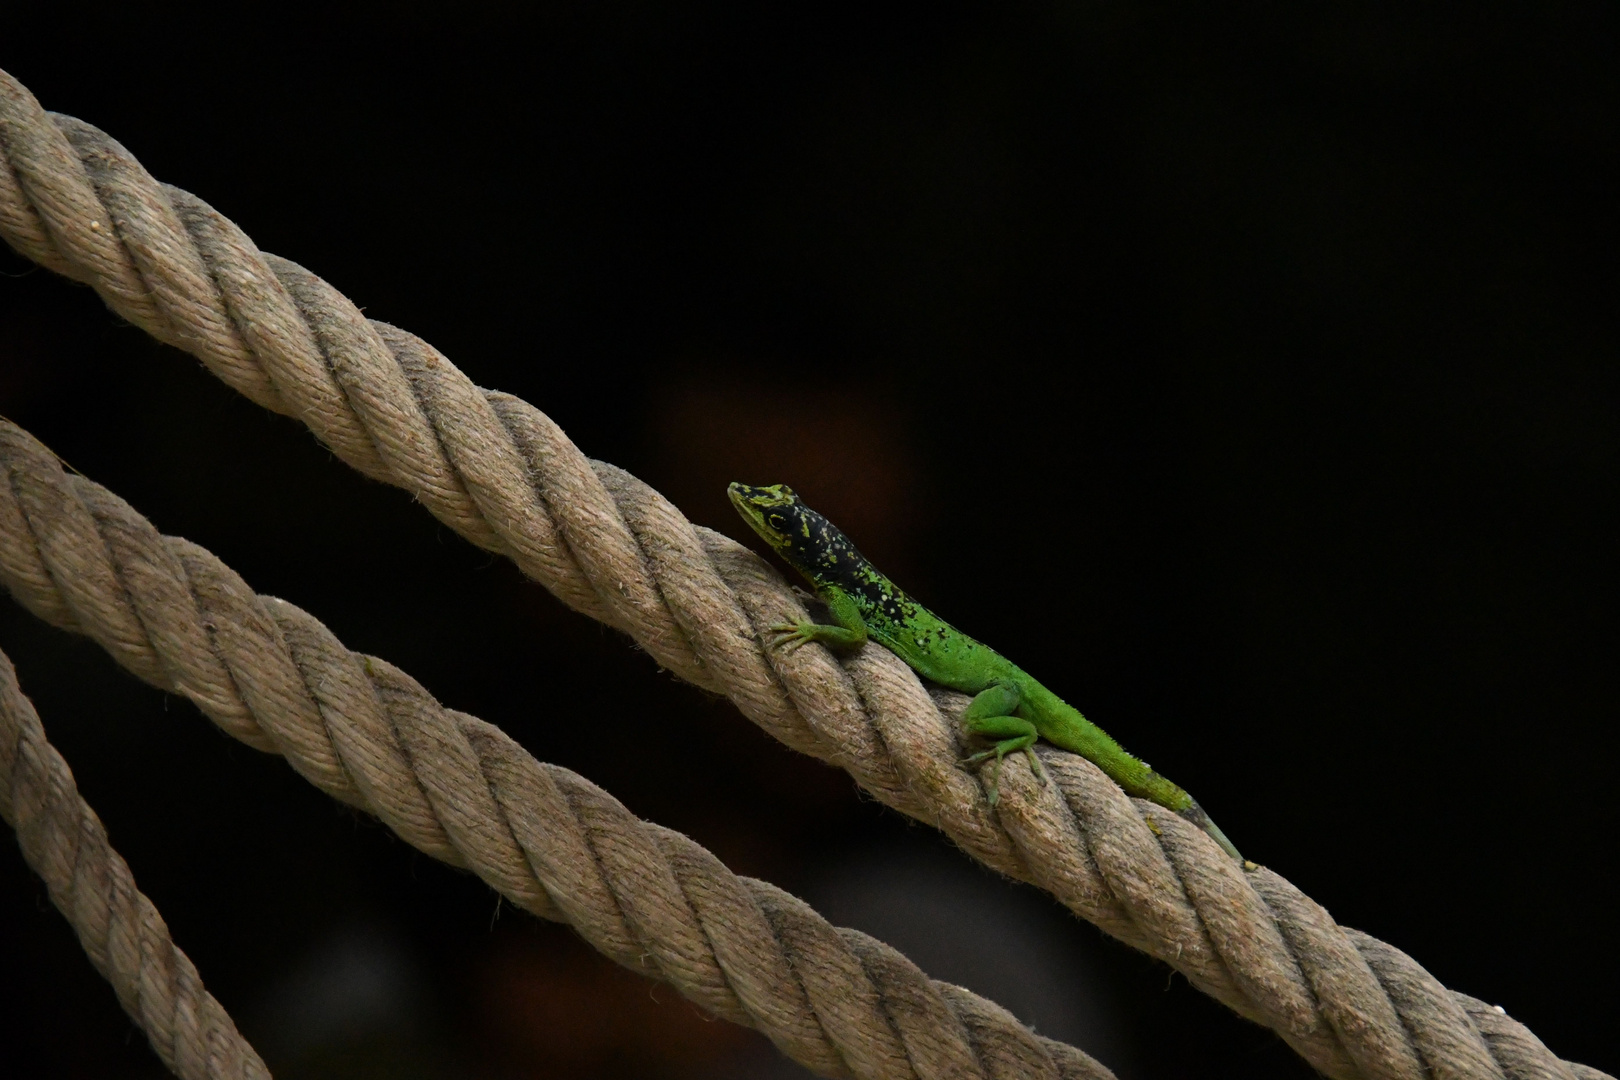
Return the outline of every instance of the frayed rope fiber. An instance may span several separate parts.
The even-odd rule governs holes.
[[[194,965],[173,941],[167,926],[148,897],[137,889],[130,867],[111,846],[104,826],[79,792],[68,765],[48,740],[32,703],[22,694],[10,659],[0,651],[0,817],[15,830],[25,860],[45,882],[53,904],[69,920],[92,963],[111,984],[124,1010],[140,1026],[160,1059],[180,1080],[268,1080],[270,1073],[217,1000],[207,992]]]
[[[811,647],[786,657],[763,650],[760,631],[805,614],[782,577],[734,540],[691,524],[657,492],[617,467],[588,459],[543,412],[510,395],[481,389],[426,342],[398,328],[368,320],[345,296],[295,263],[261,252],[241,230],[194,195],[154,180],[127,150],[91,124],[44,110],[25,88],[0,72],[0,233],[17,252],[97,290],[118,315],[199,358],[218,377],[262,406],[300,419],[341,458],[367,476],[402,487],[470,542],[508,557],[566,604],[630,635],[662,665],[698,686],[728,695],[744,714],[787,745],[844,768],[876,799],[941,829],[984,864],[1048,891],[1077,914],[1180,971],[1202,990],[1284,1038],[1313,1066],[1330,1077],[1601,1077],[1550,1053],[1525,1027],[1470,997],[1448,991],[1403,952],[1335,923],[1327,912],[1269,869],[1246,874],[1180,818],[1130,799],[1085,760],[1043,747],[1042,760],[1056,783],[1039,787],[1021,760],[1006,767],[1000,806],[991,809],[976,778],[955,767],[962,696],[929,690],[893,655],[871,645],[844,661]]]
[[[451,865],[471,870],[520,908],[569,924],[597,949],[632,970],[666,982],[709,1013],[762,1031],[786,1054],[822,1075],[877,1080],[1013,1079],[1112,1080],[1113,1073],[1073,1046],[1035,1035],[997,1005],[956,986],[931,980],[893,948],[857,931],[833,927],[800,900],[764,882],[734,875],[709,852],[681,834],[638,819],[606,792],[567,769],[539,762],[492,724],[445,708],[405,673],[379,659],[350,652],[317,620],[291,604],[257,594],[210,553],[182,539],[164,536],[119,498],[84,478],[64,473],[51,452],[9,422],[0,423],[0,580],[25,607],[52,624],[92,637],[133,673],[163,690],[186,696],[225,731],[254,747],[283,755],[303,776],[335,798],[374,814],[415,847]],[[76,808],[64,805],[58,833],[74,829]]]

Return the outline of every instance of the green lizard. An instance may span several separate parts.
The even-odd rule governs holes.
[[[787,485],[755,487],[734,483],[727,489],[731,500],[746,522],[813,586],[830,611],[835,626],[808,622],[775,625],[772,646],[792,650],[814,640],[839,651],[851,651],[874,637],[927,680],[974,696],[961,721],[967,734],[994,741],[993,748],[964,759],[964,766],[995,760],[987,795],[992,806],[997,802],[1000,765],[1006,754],[1023,750],[1034,773],[1045,783],[1045,776],[1032,747],[1039,737],[1092,761],[1129,794],[1149,800],[1183,816],[1204,830],[1234,859],[1242,860],[1235,847],[1189,794],[1122,749],[1111,737],[1009,660],[944,622],[905,594],[867,561],[840,530],[804,504]]]

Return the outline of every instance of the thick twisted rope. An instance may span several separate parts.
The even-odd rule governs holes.
[[[1244,874],[1181,819],[1132,802],[1083,759],[1046,750],[1043,760],[1058,783],[1041,790],[1020,762],[1007,767],[1000,806],[990,808],[977,779],[955,767],[960,696],[930,691],[894,656],[872,645],[846,661],[809,647],[785,657],[762,648],[760,628],[802,617],[802,607],[778,573],[724,535],[693,526],[659,494],[620,469],[587,459],[542,412],[510,395],[480,389],[428,344],[400,329],[367,320],[349,300],[300,266],[258,250],[237,227],[193,195],[154,180],[122,146],[84,121],[43,111],[26,89],[0,74],[0,235],[26,256],[96,288],[118,314],[198,357],[220,378],[265,407],[301,418],[336,454],[367,475],[402,487],[473,543],[507,555],[569,605],[628,633],[663,665],[696,684],[728,695],[747,716],[786,744],[847,769],[878,800],[939,827],[986,865],[1048,890],[1076,913],[1183,972],[1195,984],[1241,1014],[1275,1029],[1315,1067],[1334,1078],[1581,1076],[1539,1045],[1527,1031],[1464,996],[1451,994],[1401,952],[1334,924],[1326,912],[1273,873]]]
[[[148,683],[188,697],[230,734],[258,748],[282,754],[305,777],[332,796],[373,813],[419,850],[475,873],[515,904],[539,916],[570,923],[597,948],[623,965],[667,982],[712,1014],[762,1030],[785,1053],[823,1075],[879,1080],[1112,1079],[1108,1070],[1074,1047],[1034,1035],[1003,1009],[958,987],[930,980],[905,957],[864,933],[832,927],[804,903],[766,883],[734,875],[709,852],[679,833],[639,820],[607,793],[566,768],[540,763],[493,725],[443,707],[409,676],[381,660],[350,652],[316,619],[289,603],[258,595],[212,555],[183,539],[162,536],[120,498],[87,480],[63,473],[55,457],[19,428],[0,421],[0,580],[30,610],[58,626],[89,635]]]
[[[53,903],[72,925],[94,965],[112,985],[125,1012],[141,1027],[164,1064],[182,1080],[268,1080],[270,1073],[217,1000],[207,992],[194,965],[172,939],[167,926],[148,897],[137,889],[130,868],[112,847],[101,821],[80,794],[68,765],[47,739],[32,702],[22,694],[10,659],[0,651],[0,817],[14,828],[26,862],[44,879]]]

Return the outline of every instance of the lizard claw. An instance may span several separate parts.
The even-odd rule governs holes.
[[[1031,746],[1024,749],[1032,772],[1043,787],[1048,785],[1048,777],[1038,757]]]
[[[969,768],[992,758],[995,759],[987,786],[987,801],[992,808],[999,803],[999,781],[1003,757],[1006,751],[998,747],[973,754],[958,761],[959,766]],[[1029,761],[1032,772],[1043,787],[1050,783],[1047,774],[1033,748],[1025,746],[1023,749]]]
[[[987,797],[989,805],[993,807],[997,805],[999,798],[999,778],[1001,759],[996,750],[992,749],[987,751],[980,752],[958,760],[958,766],[969,769],[991,758],[996,758],[987,787]]]
[[[777,623],[768,628],[776,635],[769,642],[770,647],[779,650],[782,655],[788,655],[813,639],[812,623]]]
[[[987,796],[988,805],[993,808],[999,803],[999,782],[1002,760],[998,755],[992,768],[992,774],[988,785]]]

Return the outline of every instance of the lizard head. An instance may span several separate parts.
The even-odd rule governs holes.
[[[792,551],[796,538],[808,538],[810,534],[806,507],[791,488],[785,485],[755,487],[733,482],[728,489],[730,500],[744,519],[772,548],[785,555]]]
[[[790,565],[820,590],[828,588],[850,589],[861,581],[869,581],[878,576],[845,535],[822,516],[804,504],[794,491],[784,484],[758,487],[733,482],[727,490],[731,501],[745,521]]]

